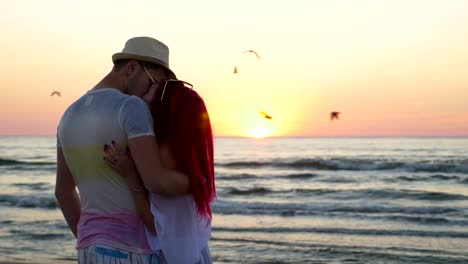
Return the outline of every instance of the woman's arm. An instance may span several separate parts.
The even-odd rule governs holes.
[[[129,140],[128,144],[131,154],[134,158],[135,164],[147,189],[152,192],[165,196],[181,196],[190,193],[190,181],[189,177],[180,171],[169,169],[162,164],[161,159],[161,154],[159,150],[160,148],[155,136],[141,136]]]
[[[154,234],[157,234],[156,226],[154,224],[154,217],[151,211],[151,207],[149,199],[149,191],[145,188],[137,171],[135,167],[133,172],[129,173],[126,178],[127,178],[127,183],[131,190],[134,200],[135,206],[139,215],[147,228]]]
[[[126,178],[127,183],[132,193],[134,199],[134,203],[138,214],[147,228],[154,234],[157,234],[157,230],[154,224],[154,217],[151,211],[151,207],[149,199],[149,192],[144,186],[140,176],[135,166],[132,158],[125,151],[121,151],[119,146],[115,144],[105,146],[105,154],[104,158],[107,164],[115,170],[122,176]]]

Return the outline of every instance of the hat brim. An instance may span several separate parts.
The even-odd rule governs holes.
[[[128,53],[115,53],[112,57],[113,62],[115,63],[120,60],[128,60],[132,59],[140,61],[142,61],[155,64],[163,67],[168,70],[175,76],[176,76],[173,71],[169,68],[167,64],[162,61],[156,59],[151,57]]]

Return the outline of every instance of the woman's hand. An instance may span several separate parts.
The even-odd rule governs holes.
[[[112,144],[104,146],[105,153],[104,158],[107,164],[121,175],[121,176],[126,177],[127,183],[133,195],[135,206],[139,215],[142,219],[145,225],[153,234],[157,234],[154,218],[150,208],[150,202],[148,197],[148,193],[141,180],[129,151],[125,150],[112,140]]]
[[[154,102],[156,94],[157,88],[158,90],[159,83],[156,83],[151,86],[148,91],[143,97],[143,99],[150,108],[151,103]]]
[[[136,174],[138,175],[137,168],[136,170],[135,164],[131,156],[129,151],[125,150],[119,145],[113,141],[111,145],[104,145],[104,159],[108,165],[121,175],[121,176],[126,177]]]

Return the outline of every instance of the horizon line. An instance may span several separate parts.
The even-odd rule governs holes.
[[[220,135],[212,137],[217,138],[235,138],[258,139],[270,139],[293,138],[461,138],[468,137],[468,133],[467,135],[332,135],[328,136],[324,135],[296,135],[274,136],[270,136],[262,138],[258,138],[246,136]],[[4,135],[0,135],[0,137],[56,137],[56,135],[49,135],[51,134],[43,135],[22,135],[6,134]]]

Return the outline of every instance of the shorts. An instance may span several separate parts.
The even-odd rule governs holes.
[[[86,248],[78,249],[78,264],[128,264],[132,263],[147,264],[161,264],[165,263],[161,254],[143,254],[131,252],[111,247],[97,244],[99,245],[92,245]]]
[[[97,244],[99,245],[92,245],[86,248],[78,250],[78,264],[131,264],[135,263],[142,264],[167,264],[166,260],[161,253],[149,254],[143,254],[131,252],[111,247]],[[208,246],[201,251],[200,261],[195,264],[212,264],[213,262],[210,251]]]

